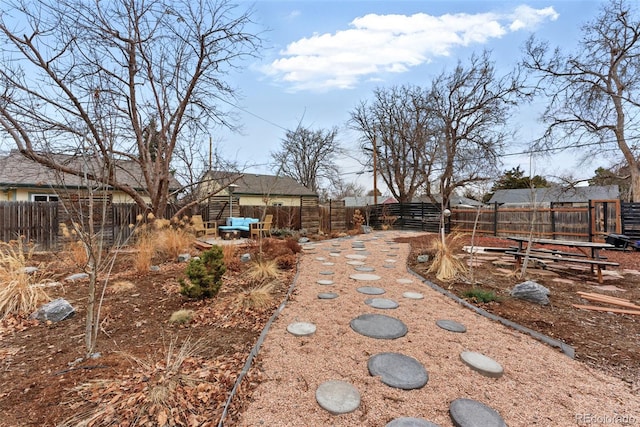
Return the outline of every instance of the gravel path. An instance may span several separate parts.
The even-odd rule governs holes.
[[[240,421],[241,426],[383,426],[400,416],[421,418],[444,427],[453,425],[449,412],[451,402],[457,399],[471,399],[494,409],[509,426],[534,426],[609,425],[640,424],[640,398],[622,381],[594,370],[529,337],[474,313],[428,287],[405,270],[410,246],[391,242],[394,237],[410,233],[390,231],[361,236],[357,238],[332,240],[305,246],[295,290],[291,299],[268,333],[254,368],[262,371],[263,381],[256,389]],[[400,353],[418,361],[428,372],[428,383],[421,388],[405,390],[384,384],[379,378],[369,375],[368,360],[379,353]],[[316,394],[318,387],[327,381],[342,381],[355,387],[361,396],[358,407],[350,413],[333,415],[317,403]],[[364,336],[352,330],[351,321],[364,314],[383,314],[401,320],[408,328],[406,335],[395,339],[380,339]],[[463,352],[476,352],[496,362],[505,371],[497,378],[489,377],[471,368],[460,359]],[[360,293],[357,288],[365,286],[383,288],[384,294],[375,297],[393,300],[399,304],[395,309],[379,309],[364,303],[373,296]],[[376,280],[355,280],[351,276],[360,273],[347,261],[359,260],[375,270],[364,274],[379,276]],[[316,331],[308,336],[295,336],[286,330],[294,322],[307,322],[316,326]],[[466,332],[452,332],[437,326],[436,320],[452,320],[466,327]],[[335,299],[318,299],[318,293],[338,293]],[[322,285],[316,282],[329,278],[334,284]]]

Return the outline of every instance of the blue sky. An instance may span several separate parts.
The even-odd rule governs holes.
[[[358,157],[356,135],[345,127],[350,113],[359,102],[370,98],[375,88],[406,84],[428,85],[434,76],[453,67],[458,60],[466,61],[472,53],[490,50],[499,70],[508,72],[520,59],[522,43],[533,33],[566,50],[575,50],[582,24],[596,17],[601,1],[560,0],[519,2],[515,1],[450,0],[446,1],[355,1],[303,1],[259,0],[253,3],[240,1],[240,8],[253,7],[253,17],[259,29],[264,29],[265,48],[260,59],[245,63],[240,71],[229,76],[242,95],[237,112],[243,131],[239,134],[217,129],[212,135],[225,155],[249,166],[248,172],[271,173],[266,164],[272,151],[278,150],[286,129],[294,129],[301,120],[304,126],[319,129],[339,128],[339,140],[345,147],[353,149],[351,157]],[[576,178],[589,178],[598,164],[578,164],[574,152],[531,161],[529,156],[504,156],[503,170],[519,165],[523,170],[544,175],[572,174]],[[511,125],[519,129],[518,136],[505,151],[512,153],[526,150],[526,143],[540,135],[541,127],[536,122],[535,110],[543,104],[539,102],[521,109]],[[347,156],[340,160],[346,182],[355,180],[370,190],[372,176],[351,174],[362,169],[356,160]]]

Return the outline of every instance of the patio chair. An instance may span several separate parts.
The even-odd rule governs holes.
[[[271,234],[271,229],[272,225],[273,215],[269,214],[265,216],[264,221],[256,223],[251,223],[250,236],[252,238],[258,238],[262,236],[266,238],[267,234],[270,238]]]
[[[211,236],[217,237],[218,234],[217,223],[216,221],[203,221],[202,215],[193,215],[191,218],[191,223],[197,237],[204,234],[204,237]]]

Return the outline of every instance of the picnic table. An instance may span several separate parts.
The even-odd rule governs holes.
[[[600,254],[600,250],[615,249],[615,246],[607,243],[575,241],[537,238],[530,239],[525,237],[508,237],[508,239],[516,242],[518,246],[504,253],[515,256],[516,262],[516,268],[520,267],[524,258],[528,256],[529,260],[537,260],[543,262],[585,264],[590,266],[591,272],[597,274],[598,282],[603,283],[602,270],[608,266],[619,266],[618,263],[608,261]],[[576,248],[579,252],[571,252],[558,249],[542,247],[539,245],[549,245]]]

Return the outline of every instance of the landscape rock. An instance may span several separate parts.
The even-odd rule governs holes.
[[[186,262],[190,260],[191,259],[191,255],[187,253],[183,253],[178,255],[178,262]]]
[[[49,321],[54,322],[58,322],[66,319],[74,315],[75,310],[68,301],[62,298],[58,298],[42,306],[35,312],[30,315],[30,318],[45,322]]]
[[[28,274],[32,274],[38,271],[38,268],[33,266],[28,266],[23,268],[24,273]]]
[[[150,265],[150,271],[154,272],[158,272],[160,271],[160,267],[156,265],[152,265],[151,267]]]
[[[249,253],[245,253],[240,256],[240,261],[244,263],[249,262],[251,259],[251,254]]]
[[[549,289],[533,281],[526,281],[517,285],[511,290],[510,295],[514,297],[535,303],[542,305],[546,305],[550,303],[548,297],[550,293]]]
[[[89,277],[90,276],[86,273],[76,273],[65,278],[66,281],[71,281],[73,282],[79,280],[85,279]]]
[[[429,255],[418,255],[417,260],[417,262],[421,263],[425,263],[429,261]]]
[[[302,244],[303,243],[307,243],[311,240],[310,239],[306,237],[302,237],[298,239],[298,243]]]

